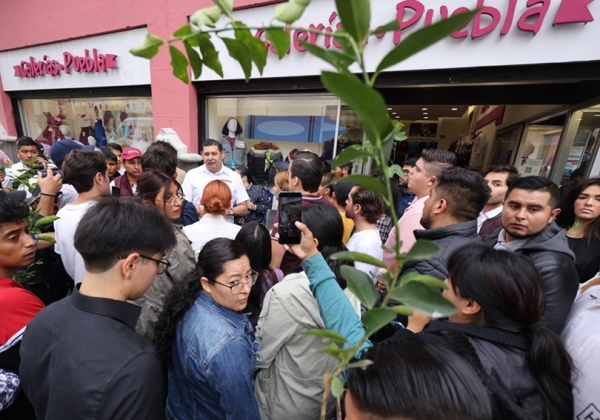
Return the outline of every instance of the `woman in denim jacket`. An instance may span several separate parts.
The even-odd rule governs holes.
[[[168,393],[166,409],[168,419],[261,419],[254,393],[253,378],[258,347],[248,316],[237,313],[245,309],[251,288],[258,274],[252,270],[244,247],[233,239],[219,238],[207,243],[199,254],[196,269],[181,285],[176,285],[166,299],[156,329],[154,343],[161,359],[168,366]]]

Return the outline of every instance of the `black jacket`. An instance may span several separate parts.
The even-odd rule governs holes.
[[[514,252],[530,257],[539,273],[543,282],[546,300],[546,309],[542,320],[546,326],[559,336],[561,333],[574,300],[579,286],[579,281],[574,262],[574,253],[570,250],[564,231],[553,222],[541,232],[527,239],[525,243]],[[484,244],[493,247],[497,242],[501,227],[489,235],[482,237]]]
[[[440,248],[440,252],[430,259],[426,260],[407,261],[403,265],[401,275],[413,271],[423,274],[431,275],[442,280],[446,280],[448,273],[447,264],[452,253],[457,249],[465,245],[476,245],[481,244],[481,240],[477,233],[477,221],[473,220],[467,222],[450,225],[445,227],[414,231],[416,239],[426,239],[435,242]]]

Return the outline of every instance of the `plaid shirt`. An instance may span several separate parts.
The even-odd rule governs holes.
[[[390,217],[388,215],[384,214],[381,218],[377,220],[376,225],[379,230],[380,237],[383,245],[384,244],[385,244],[391,231],[393,227],[392,221]]]

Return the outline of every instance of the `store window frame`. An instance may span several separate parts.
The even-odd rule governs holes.
[[[489,167],[499,164],[497,163],[492,163],[491,161],[494,156],[499,148],[498,137],[511,131],[518,130],[518,133],[516,137],[515,144],[513,150],[516,150],[520,152],[521,142],[523,138],[523,134],[525,130],[525,125],[527,124],[521,122],[502,129],[498,131],[495,135],[494,146],[492,152],[490,156],[490,162],[488,166]],[[513,153],[510,159],[508,164],[514,166],[516,160],[517,154]]]

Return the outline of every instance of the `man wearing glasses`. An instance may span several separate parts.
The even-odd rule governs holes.
[[[20,372],[23,391],[34,406],[37,418],[154,419],[164,419],[164,385],[159,361],[154,347],[134,330],[141,308],[126,301],[140,298],[153,282],[155,277],[170,265],[164,258],[165,251],[175,246],[176,241],[170,221],[152,208],[134,200],[122,200],[108,196],[100,199],[85,214],[79,223],[74,238],[75,248],[83,259],[86,271],[79,289],[75,289],[71,295],[39,312],[29,324],[22,340]]]
[[[412,192],[408,186],[410,170],[416,165],[417,158],[409,158],[404,161],[402,166],[403,172],[403,177],[398,180],[399,188],[397,211],[398,218],[402,217],[405,211],[415,198],[415,194]]]

